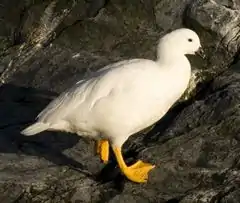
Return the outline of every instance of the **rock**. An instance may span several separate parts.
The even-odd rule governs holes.
[[[212,72],[220,73],[224,68],[230,67],[228,66],[233,62],[234,58],[239,50],[240,46],[240,25],[239,27],[240,18],[239,1],[235,0],[215,0],[195,0],[190,3],[185,16],[187,23],[200,33],[201,39],[204,45],[204,49],[207,51],[208,61],[203,66],[208,69],[210,68]]]
[[[0,21],[2,28],[0,32],[0,54],[2,70],[1,78],[6,84],[1,84],[0,91],[0,198],[2,203],[13,202],[126,202],[179,202],[184,203],[207,202],[239,202],[240,152],[239,148],[240,134],[239,106],[240,96],[239,49],[239,2],[235,0],[167,1],[116,1],[60,1],[21,1],[2,2],[1,14],[5,21]],[[146,131],[133,136],[124,144],[124,156],[129,164],[140,158],[158,166],[151,172],[148,184],[139,185],[130,182],[121,174],[112,155],[109,165],[102,164],[94,152],[94,142],[77,136],[77,135],[58,132],[45,132],[32,137],[24,137],[18,132],[33,121],[36,116],[53,98],[84,76],[111,62],[127,58],[140,57],[155,59],[155,41],[168,31],[185,25],[194,28],[199,33],[208,57],[206,61],[194,56],[190,58],[194,67],[193,76],[186,98],[169,111],[167,115],[153,127]],[[230,63],[234,63],[234,67],[230,69]],[[196,91],[190,98],[191,91]],[[12,15],[20,17],[12,19]],[[46,23],[47,28],[42,29]]]
[[[4,50],[13,44],[14,38],[14,30],[17,29],[18,26],[20,22],[20,18],[21,14],[23,11],[25,6],[24,3],[28,1],[21,2],[23,1],[12,0],[14,1],[1,1],[0,8],[0,28],[1,26],[0,35],[0,51]]]
[[[2,73],[4,71],[5,67],[5,66],[0,64],[0,73]]]
[[[180,27],[182,24],[183,19],[182,17],[185,11],[186,7],[191,1],[189,0],[184,0],[182,1],[157,1],[157,3],[155,7],[154,6],[155,9],[156,23],[159,28],[165,32],[169,30],[173,30]]]

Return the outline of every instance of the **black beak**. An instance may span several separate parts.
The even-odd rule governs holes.
[[[204,59],[206,58],[206,56],[203,49],[202,48],[201,46],[198,50],[197,52],[196,50],[196,55],[197,55]]]

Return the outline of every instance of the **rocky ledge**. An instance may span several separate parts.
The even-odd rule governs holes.
[[[15,0],[1,2],[0,61],[1,82],[0,93],[0,197],[1,203],[18,202],[107,202],[111,203],[124,202],[195,203],[240,203],[240,67],[240,3],[236,0],[197,0],[169,1],[165,0],[131,1],[104,0],[94,1],[65,1],[61,0],[49,1],[20,1]],[[141,159],[156,164],[156,168],[151,172],[148,184],[136,184],[128,181],[121,174],[113,157],[108,165],[101,164],[94,152],[94,141],[84,140],[76,135],[57,132],[47,132],[31,137],[21,136],[19,131],[32,122],[37,114],[46,104],[78,79],[110,62],[135,57],[154,58],[156,40],[170,30],[184,26],[196,30],[199,34],[207,55],[205,60],[194,57],[190,58],[193,65],[193,78],[185,97],[161,120],[151,129],[133,136],[124,144],[124,155],[128,163]]]

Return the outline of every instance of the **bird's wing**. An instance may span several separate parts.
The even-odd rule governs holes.
[[[43,122],[47,122],[52,121],[57,119],[61,119],[66,115],[68,111],[71,111],[71,107],[74,107],[70,104],[76,99],[78,99],[80,104],[83,98],[84,94],[82,94],[87,84],[86,82],[84,85],[85,80],[84,80],[77,82],[73,87],[67,90],[58,96],[58,97],[48,104],[48,106],[39,113],[37,117],[38,120]]]
[[[58,118],[59,120],[63,118],[73,111],[77,106],[81,105],[81,103],[85,101],[86,98],[91,92],[95,85],[98,81],[101,78],[109,72],[114,69],[120,68],[127,64],[129,65],[129,64],[137,62],[140,59],[132,59],[114,63],[106,66],[93,74],[87,78],[79,81],[72,87],[64,92],[58,97],[51,102],[50,103],[43,111],[41,111],[37,117],[38,121],[47,122],[55,122]],[[99,97],[99,95],[96,96]]]

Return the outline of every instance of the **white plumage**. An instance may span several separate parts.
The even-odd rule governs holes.
[[[157,60],[155,61],[144,59],[135,59],[122,61],[117,63],[111,64],[100,70],[90,77],[77,82],[75,86],[66,91],[53,101],[38,115],[36,123],[22,131],[22,134],[31,135],[38,133],[45,130],[56,130],[76,133],[81,136],[87,136],[96,139],[105,139],[109,141],[112,147],[116,147],[121,148],[122,144],[127,140],[129,136],[151,125],[160,119],[181,96],[187,88],[191,72],[190,63],[184,54],[193,54],[201,47],[199,38],[196,33],[191,30],[182,28],[171,32],[160,39],[157,51]]]

